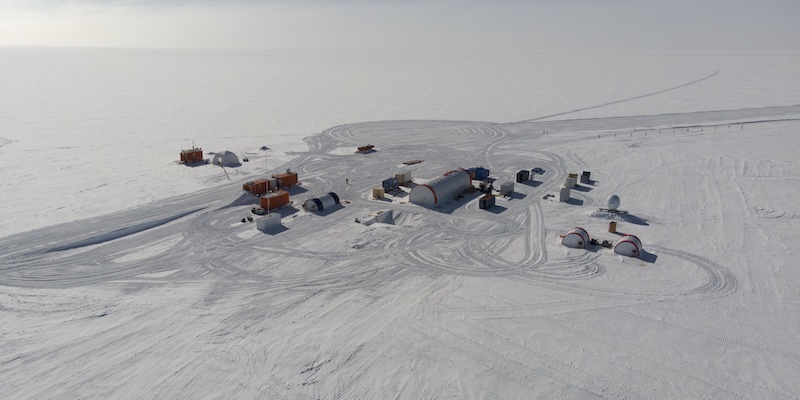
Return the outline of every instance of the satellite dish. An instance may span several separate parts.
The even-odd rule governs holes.
[[[616,211],[618,208],[620,204],[620,199],[617,195],[613,195],[609,197],[607,205],[608,205],[608,209],[612,211]]]

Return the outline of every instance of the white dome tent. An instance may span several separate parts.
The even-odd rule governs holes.
[[[227,151],[220,152],[215,154],[212,163],[215,165],[219,165],[229,167],[233,167],[241,165],[239,159],[233,152],[225,150]]]
[[[471,186],[472,182],[469,173],[463,169],[458,169],[447,172],[441,176],[432,179],[426,183],[415,186],[411,191],[409,195],[409,202],[422,206],[435,206],[452,199],[457,195]]]
[[[580,227],[575,227],[570,230],[563,236],[561,241],[562,245],[573,248],[585,248],[590,241],[590,237],[587,231]]]
[[[642,244],[638,237],[631,235],[625,235],[615,244],[614,249],[615,253],[630,257],[640,257],[642,249]]]

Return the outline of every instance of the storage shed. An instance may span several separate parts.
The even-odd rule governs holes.
[[[531,175],[530,171],[526,169],[527,170],[521,170],[517,173],[516,177],[516,181],[520,183],[526,182],[530,180]]]
[[[303,209],[309,212],[316,212],[325,210],[330,208],[337,204],[340,204],[340,200],[337,194],[330,192],[325,195],[307,200],[303,205]]]
[[[488,209],[495,205],[495,196],[491,194],[487,194],[479,199],[479,208],[482,209]]]
[[[514,182],[512,181],[506,181],[501,184],[500,189],[500,194],[504,196],[514,192]]]
[[[575,188],[577,184],[578,180],[577,173],[570,173],[566,179],[564,186],[570,188]]]
[[[282,190],[276,190],[278,191],[263,194],[260,199],[260,204],[262,209],[268,210],[272,210],[283,206],[289,203],[290,199],[289,192]]]
[[[384,199],[385,195],[385,191],[383,187],[381,186],[374,186],[372,190],[372,197],[376,199]]]
[[[589,235],[587,231],[580,227],[575,227],[568,231],[562,238],[562,245],[573,248],[585,248],[590,241]]]
[[[273,228],[276,228],[282,226],[281,219],[281,215],[276,213],[268,214],[262,217],[256,218],[257,229],[261,231],[267,231]]]
[[[220,152],[215,154],[212,163],[215,165],[219,165],[229,167],[233,167],[240,166],[241,164],[238,157],[233,152],[225,150],[227,151]]]
[[[470,175],[463,169],[456,169],[448,172],[427,182],[426,184],[421,184],[414,187],[409,194],[409,202],[422,206],[435,206],[455,197],[472,186]]]
[[[640,242],[639,238],[633,235],[625,235],[615,244],[614,248],[614,252],[618,254],[624,255],[630,257],[637,257],[637,258],[641,255],[642,247],[641,240]]]
[[[490,174],[490,170],[482,167],[483,166],[479,166],[479,167],[468,168],[468,172],[471,178],[471,179],[478,180],[483,180],[488,178]]]
[[[562,202],[569,202],[569,201],[571,197],[571,189],[567,187],[562,187],[560,190],[559,197],[559,201]]]
[[[403,185],[404,184],[412,181],[412,178],[411,171],[401,171],[396,174],[395,177],[399,185]]]
[[[399,186],[398,181],[396,177],[391,177],[382,181],[382,188],[383,186],[385,192],[391,192],[399,188]]]
[[[180,158],[181,162],[187,163],[191,163],[198,162],[203,160],[203,152],[201,148],[193,148],[186,150],[182,150],[180,154]]]

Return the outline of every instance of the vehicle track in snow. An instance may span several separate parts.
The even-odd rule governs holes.
[[[483,276],[502,276],[519,275],[517,279],[539,281],[544,284],[556,282],[563,288],[564,280],[581,280],[602,274],[604,269],[595,258],[568,260],[548,267],[545,238],[545,220],[537,197],[563,180],[567,171],[563,157],[550,152],[537,150],[530,153],[547,172],[539,178],[544,182],[537,187],[520,188],[527,196],[504,203],[509,208],[502,214],[487,219],[486,214],[477,213],[472,199],[463,209],[449,214],[420,210],[426,221],[422,226],[399,237],[390,238],[366,257],[374,260],[408,254],[408,260],[400,263],[414,269]],[[222,275],[292,285],[319,274],[316,270],[285,277],[263,276],[256,272],[236,267],[211,254],[222,252],[258,251],[295,259],[324,260],[347,263],[351,266],[340,273],[324,274],[319,284],[327,284],[336,279],[346,280],[357,277],[364,279],[377,270],[369,262],[357,267],[355,260],[364,260],[366,254],[356,251],[339,251],[311,250],[293,245],[298,239],[291,231],[277,236],[266,245],[259,240],[230,238],[242,230],[242,226],[231,223],[242,210],[234,207],[227,209],[206,210],[189,218],[189,230],[184,223],[170,227],[154,227],[151,231],[163,231],[162,235],[184,232],[185,238],[165,254],[130,263],[110,263],[90,250],[60,260],[56,258],[16,259],[1,271],[0,283],[11,285],[70,286],[127,278],[150,271],[158,271],[155,265],[172,262],[191,255],[198,248],[211,260],[203,265],[218,265],[211,271],[220,271]],[[430,138],[424,121],[388,122],[345,125],[330,129],[307,140],[315,156],[302,156],[305,162],[301,167],[312,193],[318,193],[313,180],[321,179],[327,189],[331,182],[383,162],[385,157],[335,156],[325,153],[330,149],[369,142],[388,147],[379,151],[399,160],[406,155],[392,153],[391,146],[398,139],[394,136],[389,140],[369,136],[382,129],[403,132],[401,144],[408,145],[425,140],[425,148],[436,148],[451,140],[450,135],[455,135],[465,148],[483,149],[484,165],[503,170],[494,160],[499,151],[504,152],[510,134],[482,122],[472,126],[468,123],[431,122],[435,132],[445,132],[444,137]],[[717,292],[733,280],[727,275],[725,280],[718,277],[720,269],[684,254],[678,256],[696,263],[713,277],[707,283],[695,289],[693,293]],[[504,259],[501,253],[519,237],[523,237],[525,250],[522,261]],[[102,246],[99,255],[113,248],[122,251],[132,241],[122,238]],[[642,293],[622,293],[605,289],[593,289],[603,295],[638,296]],[[354,176],[353,184],[358,192],[368,188],[368,181]],[[594,202],[590,194],[576,193],[588,206]],[[412,212],[409,206],[385,205],[400,212]],[[341,218],[358,216],[346,208],[338,213]],[[291,228],[303,230],[311,220],[306,219]],[[70,271],[70,266],[82,266],[83,272]],[[13,271],[25,270],[24,276],[13,277]],[[337,160],[357,157],[355,161],[344,163]],[[510,163],[524,162],[524,158],[509,159]],[[445,249],[450,256],[442,258],[438,254]],[[355,204],[370,204],[355,197]],[[30,265],[35,265],[42,273],[36,274]],[[581,292],[580,285],[567,288]],[[61,272],[48,277],[55,269]]]
[[[563,112],[548,115],[527,120],[522,122],[527,122],[548,119],[565,115],[593,109],[600,108],[612,105],[636,100],[657,95],[671,91],[677,90],[689,86],[702,82],[711,78],[720,73],[720,71],[715,71],[710,74],[701,78],[685,83],[665,89],[641,95],[623,99],[590,106]]]

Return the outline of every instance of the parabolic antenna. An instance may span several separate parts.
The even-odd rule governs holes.
[[[613,195],[609,197],[607,205],[608,205],[608,209],[612,211],[616,211],[618,208],[620,204],[620,199],[617,195]]]

